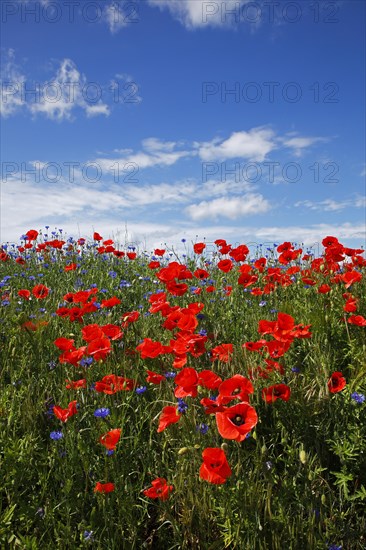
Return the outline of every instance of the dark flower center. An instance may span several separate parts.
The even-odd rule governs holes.
[[[240,426],[240,425],[244,424],[244,420],[242,416],[240,415],[236,415],[235,417],[231,418],[231,420],[236,426]]]
[[[236,388],[232,391],[232,395],[236,395],[240,393],[241,389],[242,388],[238,387]]]

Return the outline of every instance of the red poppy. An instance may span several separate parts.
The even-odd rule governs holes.
[[[121,429],[114,429],[99,437],[99,441],[100,443],[109,450],[115,450],[116,446],[120,439],[121,433]]]
[[[343,376],[341,372],[338,371],[333,373],[332,374],[328,382],[328,387],[330,392],[332,393],[336,393],[341,391],[345,388],[346,384],[346,380]]]
[[[38,231],[34,230],[29,230],[26,234],[28,238],[28,240],[33,241],[31,240],[36,240],[38,236]]]
[[[322,284],[318,289],[318,291],[316,292],[323,294],[327,293],[331,291],[331,287],[330,286],[326,284]]]
[[[36,299],[43,299],[47,297],[49,293],[49,288],[42,284],[40,284],[33,287],[32,292]]]
[[[230,359],[233,352],[233,344],[229,343],[227,344],[222,344],[217,346],[211,350],[212,358],[212,360],[218,359],[219,361],[227,363]]]
[[[77,413],[77,401],[74,401],[70,402],[67,409],[63,409],[60,407],[55,405],[53,408],[54,415],[58,418],[63,422],[66,422],[69,418]]]
[[[95,389],[97,392],[101,392],[108,395],[112,395],[119,391],[130,391],[134,388],[135,382],[131,379],[130,379],[112,374],[103,377],[101,381],[97,381],[95,384]]]
[[[80,379],[76,381],[74,381],[66,380],[66,389],[73,389],[77,390],[79,389],[83,389],[87,387],[87,383],[86,379]]]
[[[288,401],[290,397],[291,393],[290,389],[287,385],[283,384],[277,384],[266,388],[262,389],[262,398],[268,403],[272,403],[279,399],[284,401]]]
[[[94,231],[93,238],[93,239],[97,241],[101,241],[103,240],[103,236],[102,238],[99,233],[95,232]]]
[[[135,252],[127,252],[127,258],[128,256],[129,260],[133,260],[136,259],[137,255],[137,253]]]
[[[116,340],[120,339],[123,335],[123,334],[120,327],[112,324],[102,325],[101,329],[105,337],[109,338],[111,340]]]
[[[149,358],[155,358],[159,356],[159,355],[163,353],[163,347],[161,343],[152,341],[150,338],[145,338],[141,344],[136,347],[136,351],[140,352],[141,357],[142,359]]]
[[[30,296],[30,291],[26,289],[20,289],[18,292],[18,296],[27,300],[29,300]]]
[[[174,393],[175,397],[182,398],[188,396],[197,397],[198,376],[197,371],[193,368],[186,367],[188,368],[183,368],[175,378],[174,380],[177,387]]]
[[[232,257],[235,261],[239,262],[241,261],[245,261],[246,258],[249,252],[249,250],[247,246],[243,244],[235,248],[230,251],[230,257]]]
[[[240,442],[244,440],[247,435],[258,422],[258,417],[255,409],[246,403],[240,403],[221,412],[216,413],[216,421],[219,433],[222,437]]]
[[[165,501],[169,498],[169,494],[173,491],[173,485],[168,485],[166,479],[162,478],[157,478],[151,482],[152,485],[153,486],[143,491],[144,495],[150,498]]]
[[[160,262],[158,261],[151,261],[148,265],[149,269],[156,269],[160,267]]]
[[[177,406],[168,406],[164,407],[160,415],[159,421],[159,425],[157,431],[159,433],[163,431],[170,425],[179,421],[181,417],[182,416],[178,413]]]
[[[83,340],[89,343],[99,338],[103,338],[104,334],[101,327],[97,324],[92,324],[88,325],[85,325],[81,330]]]
[[[197,243],[193,246],[195,254],[201,254],[206,247],[206,244],[204,243]]]
[[[224,451],[220,448],[207,448],[202,452],[203,463],[200,468],[199,474],[201,479],[203,479],[213,484],[223,484],[232,475],[232,471],[229,465]]]
[[[68,351],[73,350],[75,349],[74,345],[74,341],[75,340],[62,337],[60,337],[54,341],[54,345],[59,349],[62,351]]]
[[[103,494],[113,492],[115,489],[115,485],[112,483],[105,483],[97,482],[95,488],[94,487],[94,492],[98,492]]]
[[[165,381],[165,376],[159,374],[155,372],[148,370],[147,371],[148,375],[146,379],[147,382],[152,383],[156,385],[159,385],[164,379]]]
[[[64,271],[66,271],[64,272],[73,271],[77,269],[77,264],[75,263],[71,263],[69,264],[64,267]]]
[[[353,315],[348,318],[348,323],[353,324],[357,326],[366,326],[366,319],[361,315]]]
[[[104,361],[109,353],[111,352],[111,343],[109,338],[104,337],[102,338],[97,338],[89,343],[86,350],[88,355],[90,355],[97,361]]]
[[[102,308],[106,308],[113,307],[120,304],[121,302],[121,300],[114,296],[115,297],[109,298],[111,299],[102,300],[101,305]]]
[[[218,269],[225,273],[227,273],[232,270],[233,266],[233,262],[232,261],[228,259],[224,259],[224,260],[219,261],[217,265]]]
[[[219,395],[217,400],[219,404],[225,405],[234,399],[238,399],[241,401],[249,402],[249,394],[253,394],[254,390],[253,386],[249,379],[241,375],[238,374],[222,382],[219,387]]]
[[[162,257],[160,256],[163,256],[165,253],[165,249],[155,249],[154,251],[154,255]]]
[[[198,374],[198,384],[202,387],[212,390],[218,388],[222,381],[221,377],[209,370],[204,370],[199,373]]]

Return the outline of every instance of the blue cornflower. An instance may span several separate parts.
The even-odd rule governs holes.
[[[107,456],[111,456],[113,455],[115,451],[112,449],[108,449],[107,451],[106,449],[106,454]]]
[[[99,408],[94,411],[94,416],[100,418],[104,418],[110,415],[110,409],[108,408]]]
[[[361,404],[365,401],[365,395],[361,394],[357,392],[355,392],[351,394],[351,398],[358,403]]]
[[[84,539],[87,541],[93,541],[93,531],[91,531],[85,530],[84,533]]]
[[[328,550],[342,550],[342,546],[341,545],[331,544],[328,548]]]
[[[184,399],[178,398],[178,405],[177,409],[180,414],[185,414],[188,408],[188,404],[183,400]]]
[[[167,372],[163,375],[168,379],[171,378],[175,378],[175,377],[177,373],[173,371],[169,371],[171,372]]]
[[[293,367],[292,366],[291,371],[295,373],[299,373],[300,372],[300,368],[298,367]]]
[[[85,357],[80,360],[80,366],[85,367],[87,367],[91,365],[94,359],[92,358],[94,357]]]
[[[112,278],[113,278],[113,279],[117,277],[117,273],[115,271],[111,271],[107,273],[109,274],[108,275]]]
[[[60,431],[53,431],[50,433],[50,437],[51,439],[56,441],[61,439],[63,437],[63,433]]]
[[[263,307],[268,303],[266,301],[262,301],[259,303],[259,307]]]
[[[206,424],[202,423],[196,426],[196,430],[200,432],[200,433],[204,435],[207,434],[208,430],[209,430],[209,426]]]
[[[147,387],[145,386],[140,386],[136,388],[135,392],[139,395],[144,393],[145,391],[146,393]]]

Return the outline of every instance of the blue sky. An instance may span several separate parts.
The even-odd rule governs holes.
[[[182,238],[189,240],[225,238],[230,242],[274,242],[285,239],[312,244],[331,233],[349,245],[365,246],[365,3],[360,0],[321,2],[297,1],[189,0],[81,1],[67,0],[3,0],[1,7],[1,135],[1,241],[14,241],[29,228],[60,227],[72,235],[90,236],[95,228],[104,236],[137,242],[147,247],[179,243]]]

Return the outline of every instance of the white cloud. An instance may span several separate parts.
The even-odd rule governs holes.
[[[342,201],[337,201],[333,199],[327,199],[318,202],[314,202],[309,200],[299,201],[295,203],[295,207],[304,207],[314,211],[322,211],[335,212],[343,210],[350,207],[361,208],[365,208],[366,204],[366,198],[363,196],[357,196],[352,199],[346,199]]]
[[[269,128],[260,127],[254,128],[248,131],[241,131],[232,133],[228,139],[224,140],[215,139],[210,142],[200,143],[196,144],[200,158],[204,161],[222,161],[234,158],[242,158],[260,162],[264,161],[267,154],[276,148],[275,133]]]
[[[6,118],[20,111],[25,104],[24,95],[22,92],[26,78],[22,73],[20,68],[16,65],[15,60],[14,50],[10,49],[6,51],[1,51],[1,62],[0,85],[0,115]]]
[[[103,11],[103,19],[108,25],[111,33],[114,34],[131,23],[138,22],[138,13],[135,4],[131,2],[129,6],[127,2],[120,3],[120,1],[113,1],[105,7]]]
[[[204,0],[148,0],[149,6],[157,7],[163,10],[167,8],[172,16],[188,29],[193,30],[191,29],[213,26],[211,27],[230,26],[239,22],[242,18],[241,7],[250,0],[218,0],[214,1]]]
[[[163,142],[156,138],[152,137],[142,141],[142,147],[144,150],[135,152],[128,150],[114,150],[123,156],[110,158],[97,158],[95,160],[105,172],[115,173],[117,166],[121,172],[128,166],[135,166],[137,170],[144,169],[155,166],[170,166],[174,164],[179,160],[185,157],[191,156],[195,153],[188,150],[179,150],[175,148],[179,145],[175,142]]]
[[[267,212],[271,207],[269,202],[261,194],[245,194],[241,196],[230,198],[221,197],[210,201],[203,201],[197,204],[193,204],[187,207],[186,211],[190,218],[196,221],[207,219],[212,219],[214,220],[220,217],[232,219],[236,219],[240,217],[248,216]]]
[[[0,78],[1,93],[0,98],[0,114],[4,117],[8,117],[17,113],[24,107],[34,116],[41,114],[52,120],[60,121],[65,120],[72,120],[78,109],[84,111],[87,117],[109,116],[112,108],[101,97],[108,97],[110,104],[112,100],[112,92],[115,103],[140,103],[142,99],[138,92],[139,88],[130,75],[118,74],[118,80],[124,80],[126,84],[122,85],[114,80],[108,88],[95,82],[89,82],[84,74],[79,71],[75,63],[70,59],[66,58],[61,61],[55,75],[48,81],[35,83],[28,80],[22,73],[20,68],[15,62],[14,51],[10,49],[5,53]]]
[[[107,105],[100,101],[96,104],[90,104],[85,100],[84,93],[84,89],[87,83],[86,77],[79,72],[75,64],[72,60],[65,58],[60,64],[60,66],[54,78],[41,86],[40,100],[28,106],[32,114],[42,113],[51,119],[60,121],[64,119],[70,120],[75,106],[85,110],[87,116],[96,116],[100,114],[109,116],[109,109]]]
[[[305,149],[311,146],[315,143],[328,141],[328,138],[316,137],[302,137],[296,136],[298,137],[286,138],[280,138],[285,147],[293,149],[295,156],[301,156]]]

